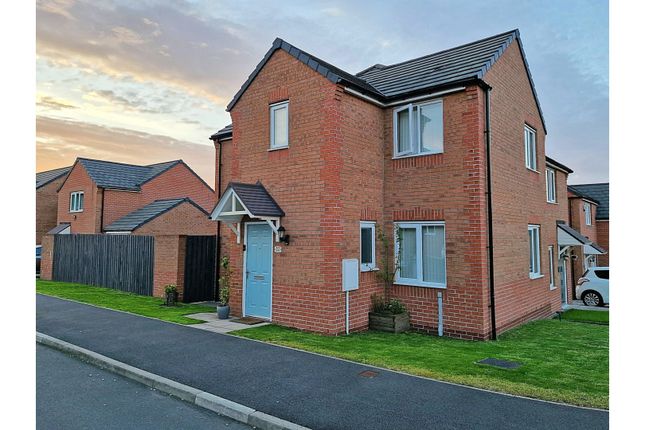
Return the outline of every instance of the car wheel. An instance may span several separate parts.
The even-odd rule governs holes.
[[[595,291],[591,290],[590,290],[583,293],[582,298],[583,301],[586,306],[596,306],[600,307],[604,305],[601,295]]]

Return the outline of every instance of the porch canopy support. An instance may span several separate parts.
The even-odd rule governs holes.
[[[281,224],[281,218],[286,215],[263,185],[259,181],[255,184],[247,184],[234,182],[230,183],[210,215],[210,219],[223,222],[236,234],[237,243],[241,243],[241,223],[245,217],[264,221],[269,225],[274,233],[275,241],[279,243],[279,228]]]
[[[605,250],[595,243],[591,241],[576,230],[562,222],[558,220],[557,229],[557,238],[560,251],[560,256],[563,256],[571,246],[581,246],[584,255],[595,255],[606,254]]]

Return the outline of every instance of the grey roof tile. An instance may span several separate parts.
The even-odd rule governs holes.
[[[219,130],[210,137],[211,140],[225,139],[226,138],[232,137],[232,124],[230,124]]]
[[[203,212],[208,215],[206,211],[193,202],[190,198],[176,198],[172,199],[157,200],[124,216],[105,227],[105,231],[113,232],[118,231],[132,231],[185,202],[191,204]]]
[[[609,183],[596,183],[594,184],[587,184],[569,185],[568,188],[577,194],[583,197],[586,197],[598,203],[596,214],[596,219],[603,220],[609,220]]]
[[[37,189],[53,181],[66,174],[70,171],[72,166],[60,168],[36,173],[36,189]]]
[[[139,190],[141,185],[177,164],[181,163],[181,160],[177,160],[149,165],[135,165],[99,160],[80,158],[76,161],[82,164],[94,182],[101,188],[108,188],[130,190]]]
[[[236,194],[253,215],[258,216],[264,216],[281,217],[285,215],[284,211],[279,206],[260,182],[254,184],[230,183],[228,188],[232,188]]]

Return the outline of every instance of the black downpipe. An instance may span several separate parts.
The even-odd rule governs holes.
[[[493,249],[493,228],[492,205],[492,193],[491,160],[491,142],[490,119],[490,87],[485,89],[485,130],[486,140],[485,138],[486,151],[487,205],[488,249],[488,260],[490,304],[491,326],[491,340],[497,340],[496,314],[495,311],[495,295],[494,272]]]
[[[221,231],[220,233],[221,222],[217,220],[216,256],[217,259],[215,271],[215,300],[217,301],[219,298],[219,286],[221,251]],[[221,186],[222,176],[221,172],[222,166],[222,142],[218,140],[217,156],[218,160],[217,173],[217,191],[218,203],[221,196]]]
[[[101,197],[101,216],[100,229],[100,233],[104,233],[104,212],[105,192],[105,188],[102,188]]]

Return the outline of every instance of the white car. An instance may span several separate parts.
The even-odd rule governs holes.
[[[576,288],[576,296],[583,301],[586,306],[604,306],[605,304],[609,304],[609,267],[593,267],[588,269],[578,281]]]

